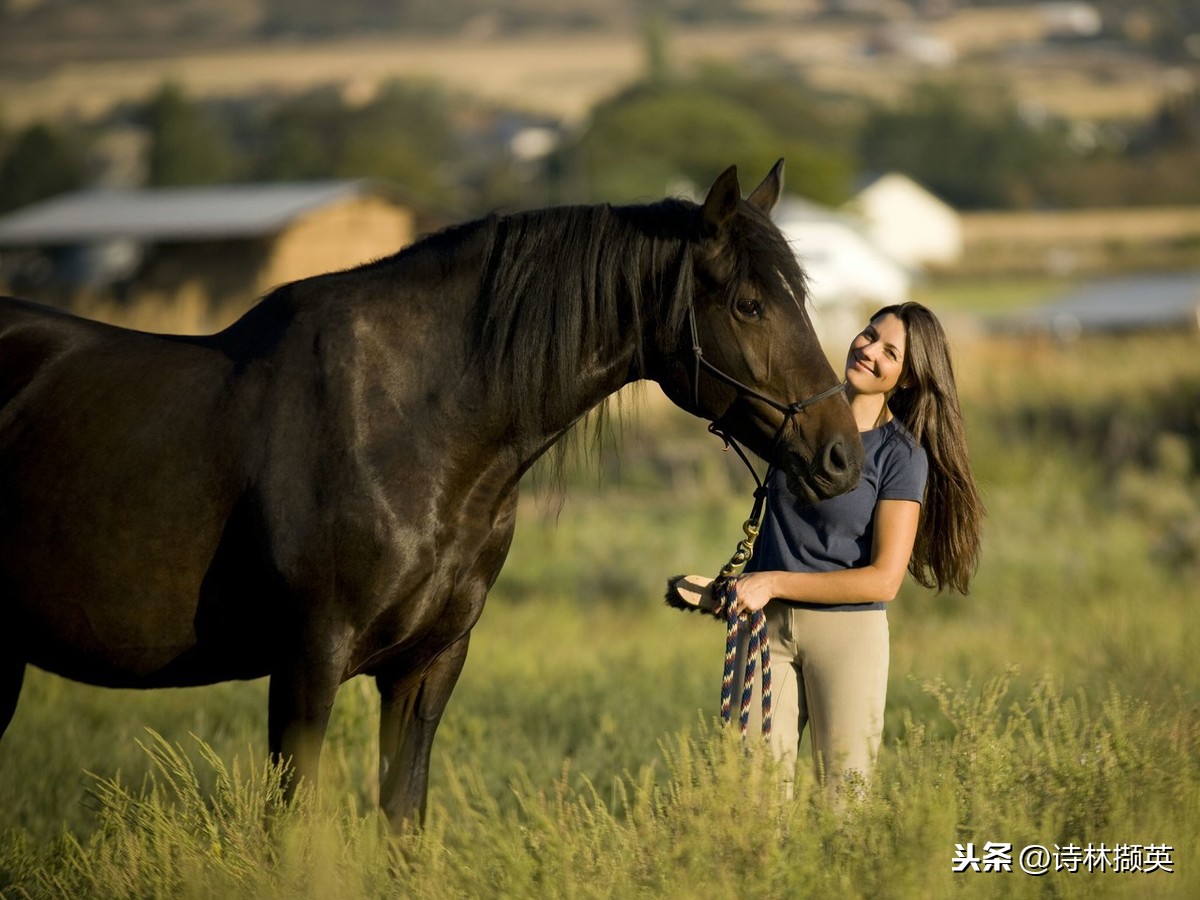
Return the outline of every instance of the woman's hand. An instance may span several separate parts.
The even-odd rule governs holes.
[[[819,572],[774,570],[749,573],[738,577],[736,584],[737,595],[735,613],[752,613],[763,608],[772,598],[821,604],[854,604],[891,601],[896,596],[906,572],[918,528],[921,503],[904,500],[880,500],[876,507],[872,557],[869,564],[859,567]]]
[[[735,611],[739,613],[752,613],[763,608],[777,594],[774,588],[774,577],[777,573],[766,571],[747,574],[738,577],[736,583],[736,596]]]

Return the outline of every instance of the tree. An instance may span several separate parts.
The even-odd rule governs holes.
[[[646,67],[645,78],[648,83],[657,85],[666,82],[669,71],[668,38],[666,25],[660,15],[653,14],[646,16],[642,24],[642,36]]]
[[[386,180],[432,199],[446,200],[452,191],[448,176],[457,155],[454,137],[447,112],[450,103],[433,87],[395,82],[384,87],[372,102],[350,112],[344,137],[336,165],[336,174],[346,177],[373,177]]]
[[[1054,132],[1037,130],[1022,120],[1015,103],[1002,88],[986,85],[976,87],[955,82],[926,81],[914,85],[905,99],[895,107],[871,106],[860,133],[859,149],[863,167],[872,172],[895,170],[907,174],[959,208],[1003,207],[1036,199],[1029,196],[1029,174],[1040,164],[1060,159],[1063,149]]]
[[[148,183],[155,187],[212,184],[231,179],[236,168],[232,149],[217,117],[209,114],[190,100],[179,85],[166,82],[149,102],[145,114],[150,136],[150,148],[148,166]]]
[[[344,135],[347,129],[348,112],[335,89],[322,88],[286,102],[269,115],[261,132],[259,152],[252,173],[255,178],[267,181],[305,180],[331,178],[337,166]]]
[[[252,174],[262,180],[291,180],[370,177],[386,180],[432,200],[444,201],[452,194],[451,176],[458,153],[449,117],[450,102],[433,88],[396,82],[384,86],[372,101],[357,107],[347,106],[335,89],[320,89],[282,105],[268,121],[259,157]]]
[[[582,169],[590,186],[589,197],[619,200],[647,199],[659,196],[681,178],[703,187],[729,165],[735,163],[752,178],[766,172],[780,155],[786,158],[788,188],[824,202],[835,203],[847,198],[853,162],[846,156],[781,132],[770,115],[741,99],[733,99],[700,80],[656,86],[639,86],[595,109],[589,128],[569,151],[571,158],[562,167],[568,171]]]
[[[16,135],[0,162],[0,212],[15,209],[60,193],[81,187],[86,182],[86,170],[83,153],[77,140],[45,124],[38,123],[30,126]]]

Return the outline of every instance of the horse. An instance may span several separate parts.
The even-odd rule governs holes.
[[[224,330],[209,335],[166,335],[118,328],[15,297],[0,301],[0,734],[13,718],[27,665],[96,686],[150,689],[269,677],[267,727],[270,758],[280,763],[289,799],[300,782],[316,782],[321,745],[339,684],[361,674],[374,678],[380,695],[379,803],[392,828],[419,827],[424,818],[432,740],[467,655],[470,635],[511,546],[521,475],[590,411],[627,383],[653,379],[673,401],[782,469],[796,494],[815,501],[853,488],[863,460],[857,427],[810,324],[802,268],[769,216],[782,188],[782,159],[745,200],[733,166],[715,179],[702,204],[674,197],[643,204],[565,206],[484,216],[425,236],[392,256],[276,287]]]

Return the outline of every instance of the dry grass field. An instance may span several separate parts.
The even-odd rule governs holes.
[[[312,44],[275,43],[183,52],[165,45],[157,56],[143,48],[124,59],[97,59],[93,48],[15,48],[0,68],[0,94],[5,120],[12,126],[48,116],[96,117],[122,101],[146,97],[165,79],[173,79],[199,97],[233,96],[263,91],[294,92],[326,83],[341,84],[349,97],[366,98],[384,80],[396,78],[428,79],[452,90],[576,122],[598,101],[640,75],[644,56],[641,33],[633,29],[623,32],[528,34],[517,37],[487,37],[468,33],[446,38],[359,38]],[[1081,67],[1045,54],[1035,61],[994,51],[1036,40],[1041,28],[1036,8],[964,10],[925,27],[955,50],[966,71],[988,73],[1012,83],[1019,96],[1054,111],[1094,118],[1146,115],[1155,108],[1170,84],[1169,75],[1147,63],[1110,61]],[[671,63],[682,68],[707,59],[751,66],[772,60],[796,67],[818,89],[853,95],[888,97],[929,71],[895,54],[868,55],[863,50],[875,27],[865,23],[798,21],[790,25],[673,29],[668,40]]]
[[[974,212],[963,214],[965,253],[958,273],[1037,272],[1066,267],[1088,271],[1119,270],[1123,268],[1195,268],[1200,261],[1200,208],[1192,206],[1142,208]]]
[[[1200,209],[1195,206],[1155,206],[1143,209],[1036,210],[969,212],[961,216],[965,251],[956,273],[977,275],[1024,272],[1115,271],[1126,269],[1193,269],[1200,261]]]

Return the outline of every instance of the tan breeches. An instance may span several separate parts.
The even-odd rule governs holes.
[[[831,789],[838,793],[852,771],[867,779],[873,767],[881,741],[889,664],[889,631],[885,610],[847,611],[825,611],[795,608],[773,600],[766,608],[772,668],[772,754],[780,764],[790,792],[803,730],[809,727],[815,773]],[[761,734],[761,677],[756,677],[748,734]],[[748,636],[743,628],[735,671],[734,714],[736,718]]]

